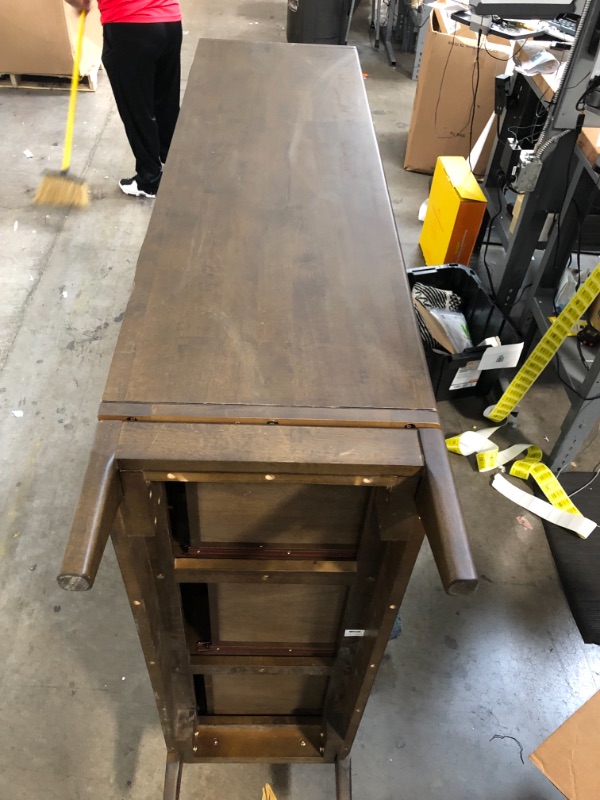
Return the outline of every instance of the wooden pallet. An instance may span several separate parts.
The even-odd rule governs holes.
[[[27,75],[11,73],[0,74],[0,88],[5,88],[43,90],[53,90],[68,91],[70,87],[71,77],[62,75]],[[98,79],[98,66],[87,75],[81,78],[79,84],[79,91],[96,91]]]

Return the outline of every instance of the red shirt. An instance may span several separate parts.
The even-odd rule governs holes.
[[[102,24],[115,22],[124,23],[147,23],[176,22],[182,19],[178,0],[98,0]]]

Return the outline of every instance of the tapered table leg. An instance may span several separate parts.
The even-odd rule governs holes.
[[[350,756],[343,760],[336,759],[335,763],[336,785],[336,800],[352,800],[351,762]]]
[[[163,800],[179,800],[183,763],[181,756],[177,753],[169,752],[167,754]]]

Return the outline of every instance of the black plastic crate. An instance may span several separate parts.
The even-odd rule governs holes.
[[[407,271],[411,289],[416,282],[440,289],[451,290],[462,298],[462,312],[466,319],[473,342],[479,342],[489,337],[498,336],[502,344],[514,344],[521,341],[519,334],[498,308],[483,287],[477,275],[472,269],[456,264],[448,264],[443,266],[414,268]],[[450,388],[457,375],[458,370],[480,360],[486,348],[474,346],[458,354],[444,354],[425,349],[433,388],[437,400],[444,400],[476,395],[485,396],[490,393],[502,370],[486,370],[481,373],[476,385],[457,389]]]

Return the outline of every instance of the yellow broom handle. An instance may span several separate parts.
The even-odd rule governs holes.
[[[79,18],[76,47],[73,65],[73,69],[71,81],[69,105],[65,136],[64,154],[61,171],[66,172],[69,168],[71,159],[77,95],[84,34],[86,11],[81,10]]]

